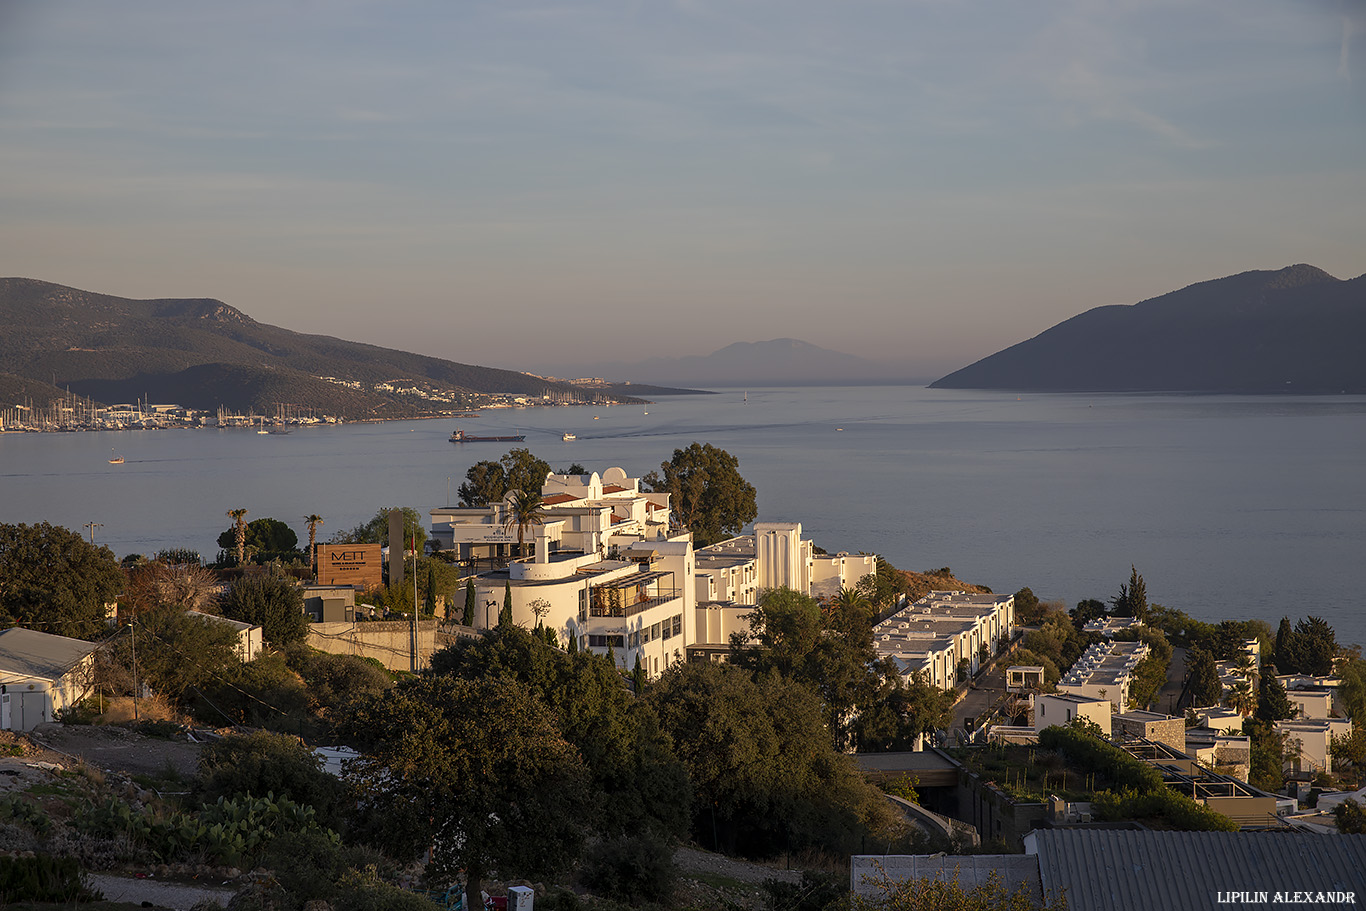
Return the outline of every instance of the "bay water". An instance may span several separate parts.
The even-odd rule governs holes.
[[[573,462],[600,472],[613,465],[639,477],[693,441],[713,444],[740,458],[740,471],[758,490],[760,520],[800,521],[808,537],[829,551],[876,551],[903,569],[950,567],[958,577],[1009,593],[1028,585],[1039,597],[1067,602],[1114,596],[1134,565],[1145,578],[1150,599],[1205,620],[1322,616],[1345,642],[1366,643],[1366,397],[1273,397],[1015,394],[886,386],[722,390],[716,395],[666,397],[646,406],[528,408],[486,411],[478,418],[299,427],[289,434],[258,435],[251,429],[0,434],[0,522],[49,521],[94,536],[118,555],[189,546],[211,560],[234,507],[285,521],[306,540],[305,515],[323,515],[320,539],[369,519],[383,506],[433,507],[452,503],[468,466],[522,445],[561,471]],[[525,443],[448,443],[456,426],[474,434],[525,433]]]

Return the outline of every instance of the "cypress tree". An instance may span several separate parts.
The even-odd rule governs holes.
[[[1276,676],[1276,668],[1271,665],[1263,666],[1260,678],[1257,708],[1255,714],[1256,719],[1267,723],[1290,718],[1293,711],[1284,688]]]
[[[639,696],[643,694],[645,683],[645,679],[639,654],[637,654],[632,674],[632,680],[636,695]]]
[[[1294,632],[1287,616],[1282,616],[1276,635],[1273,648],[1273,659],[1277,667],[1286,669],[1288,673],[1295,673],[1297,669],[1291,655]]]
[[[1192,707],[1209,707],[1219,705],[1222,698],[1223,688],[1214,659],[1210,653],[1198,647],[1192,647],[1188,652],[1188,688]]]
[[[475,611],[476,607],[474,583],[472,578],[467,581],[465,597],[464,613],[462,619],[463,626],[473,626],[475,621]]]
[[[499,627],[507,627],[513,625],[512,595],[509,581],[505,585],[505,591],[503,605],[499,617]]]

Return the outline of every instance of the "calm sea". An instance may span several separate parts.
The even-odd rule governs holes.
[[[1150,599],[1206,619],[1323,616],[1346,642],[1366,642],[1366,398],[1015,395],[899,387],[728,390],[713,396],[670,397],[648,406],[549,408],[490,411],[480,418],[300,428],[285,436],[230,430],[0,435],[0,522],[49,521],[79,530],[95,521],[95,539],[122,555],[184,545],[212,558],[229,509],[246,507],[250,518],[274,516],[305,536],[304,515],[324,515],[323,537],[365,521],[384,505],[408,505],[423,511],[447,503],[473,461],[498,458],[513,443],[449,444],[450,431],[526,433],[525,445],[559,471],[574,461],[598,471],[616,464],[639,476],[693,441],[709,442],[738,456],[742,474],[759,489],[760,519],[800,521],[809,536],[828,550],[878,551],[900,567],[917,570],[950,566],[959,577],[1008,592],[1028,585],[1041,597],[1067,601],[1114,596],[1133,564],[1144,575]],[[108,465],[111,448],[126,458],[124,465]]]

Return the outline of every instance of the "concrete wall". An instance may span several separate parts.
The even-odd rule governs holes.
[[[1186,731],[1184,718],[1168,717],[1157,718],[1143,717],[1154,713],[1130,713],[1113,716],[1113,728],[1120,733],[1166,744],[1176,750],[1184,752],[1186,748]]]
[[[376,658],[389,670],[402,671],[413,670],[412,637],[412,624],[407,621],[374,621],[357,623],[337,622],[313,623],[309,625],[307,644],[314,648],[334,654]],[[437,620],[419,620],[417,632],[418,669],[426,668],[431,654],[439,647],[437,640]]]
[[[1003,842],[1012,850],[1022,850],[1024,835],[1047,819],[1048,807],[1045,803],[1017,802],[1003,791],[984,781],[975,773],[963,771],[960,776],[957,798],[957,818],[974,826],[984,844],[997,840]]]

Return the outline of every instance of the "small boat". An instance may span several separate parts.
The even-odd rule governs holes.
[[[458,429],[449,437],[449,442],[455,443],[472,442],[525,442],[525,435],[509,435],[477,436],[464,433],[463,430]]]
[[[576,434],[566,432],[562,436],[562,441],[573,441],[577,439]]]
[[[256,431],[257,435],[265,435],[271,432],[263,428]]]
[[[125,460],[122,456],[117,454],[112,448],[111,451],[111,456],[108,460],[109,464],[124,464]]]

